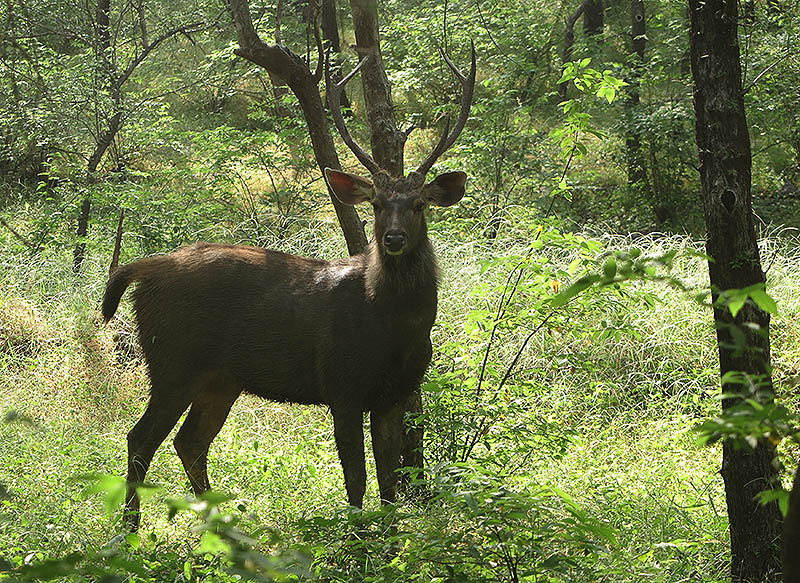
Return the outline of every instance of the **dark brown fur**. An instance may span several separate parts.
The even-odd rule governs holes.
[[[126,508],[131,527],[137,528],[139,503],[134,486],[143,480],[154,453],[184,411],[192,407],[174,443],[196,494],[209,488],[206,466],[208,447],[220,429],[235,399],[244,391],[277,401],[327,405],[332,412],[337,446],[344,471],[349,504],[362,505],[366,479],[363,444],[362,414],[369,410],[381,499],[394,502],[399,453],[403,435],[403,401],[418,387],[431,356],[430,331],[436,315],[438,270],[419,203],[453,204],[434,189],[418,186],[413,192],[399,194],[392,189],[371,196],[359,190],[348,202],[376,201],[376,238],[365,254],[328,262],[258,248],[200,243],[165,256],[147,258],[118,268],[108,281],[102,309],[106,321],[113,317],[125,288],[136,282],[133,298],[140,341],[148,366],[151,382],[150,402],[143,416],[128,435],[128,494]],[[389,254],[381,243],[386,234],[405,237],[402,253]],[[342,199],[365,185],[331,184]],[[460,172],[455,187],[443,179],[444,191],[454,190],[457,201],[463,193],[463,176]]]

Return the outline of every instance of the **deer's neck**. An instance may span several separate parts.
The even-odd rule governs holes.
[[[365,284],[368,296],[373,299],[399,296],[407,300],[436,294],[440,272],[433,248],[428,238],[424,237],[422,241],[412,250],[397,256],[382,253],[378,242],[373,239],[366,254],[366,265]]]

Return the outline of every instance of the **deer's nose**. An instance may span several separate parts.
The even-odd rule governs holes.
[[[391,254],[401,254],[407,242],[406,234],[399,232],[387,232],[384,237],[383,244],[387,251]]]

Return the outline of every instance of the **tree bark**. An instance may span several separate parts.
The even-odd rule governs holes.
[[[247,0],[227,0],[229,10],[232,16],[237,32],[239,48],[234,51],[237,55],[254,63],[285,80],[298,100],[306,121],[317,163],[321,171],[325,168],[342,169],[340,164],[318,88],[319,79],[315,77],[302,59],[287,48],[279,45],[270,45],[262,41],[254,29]],[[366,249],[367,242],[363,227],[354,208],[340,203],[329,189],[329,194],[346,241],[349,253],[353,255]]]
[[[643,0],[631,0],[630,4],[631,22],[631,33],[632,37],[630,61],[631,65],[626,80],[628,84],[625,102],[625,118],[627,127],[626,146],[626,157],[629,188],[635,191],[647,201],[652,202],[645,162],[641,146],[641,133],[638,128],[635,118],[640,104],[640,87],[646,44],[645,5]],[[666,217],[663,208],[653,203],[653,209],[658,223],[663,222]]]
[[[584,10],[583,25],[584,33],[588,41],[591,37],[597,37],[602,34],[604,26],[604,6],[602,0],[584,0]],[[598,42],[596,38],[594,39],[594,42]]]
[[[86,181],[87,192],[86,196],[82,201],[77,223],[76,235],[78,240],[74,249],[74,257],[73,268],[76,274],[80,271],[85,257],[86,245],[91,208],[90,190],[96,179],[96,170],[105,152],[113,140],[118,130],[121,117],[119,113],[120,92],[111,58],[110,13],[110,0],[98,0],[95,9],[94,31],[96,68],[101,89],[110,96],[114,104],[115,110],[110,119],[107,129],[100,134],[88,162]],[[99,126],[102,118],[102,105],[98,104],[95,114]]]
[[[377,7],[375,0],[350,0],[357,46],[356,50],[360,57],[369,56],[361,71],[361,77],[370,131],[371,150],[374,159],[379,166],[394,176],[403,176],[403,151],[406,135],[397,129],[390,87],[383,63],[380,47]]]
[[[751,197],[751,151],[743,100],[737,28],[737,2],[733,0],[689,0],[691,65],[694,81],[694,101],[705,221],[707,226],[707,248],[712,296],[716,301],[722,291],[765,282],[752,218]],[[761,505],[754,499],[758,493],[777,485],[778,473],[772,462],[775,456],[774,446],[762,439],[754,449],[735,448],[731,442],[724,442],[721,474],[724,480],[731,535],[731,574],[734,583],[777,581],[780,570],[779,541],[781,526],[780,512],[776,503]],[[739,371],[747,374],[765,390],[771,391],[769,329],[769,315],[749,301],[733,319],[726,305],[714,308],[721,373]],[[722,387],[725,394],[744,394],[748,388],[727,381]],[[722,408],[729,408],[738,401],[725,398]],[[737,349],[735,337],[745,338],[744,346]]]
[[[109,274],[112,274],[117,268],[119,264],[119,259],[121,254],[121,250],[123,231],[123,226],[125,214],[125,210],[123,207],[120,211],[115,237],[115,239],[111,262],[109,268]]]
[[[275,102],[275,113],[278,118],[287,118],[291,115],[291,111],[283,104],[283,97],[288,94],[289,89],[282,78],[270,71],[266,71],[271,83]],[[282,45],[282,33],[281,29],[283,6],[283,0],[278,0],[276,5],[275,32],[275,44]]]
[[[333,62],[337,65],[332,72],[332,78],[336,83],[340,82],[343,76],[339,67],[340,60],[339,56],[340,52],[340,40],[337,17],[337,11],[336,0],[322,0],[321,7],[321,27],[323,39],[329,42],[332,53]],[[340,103],[343,109],[350,109],[351,105],[346,93],[346,88],[342,88],[340,95]]]
[[[782,538],[782,556],[783,578],[784,583],[800,583],[800,463],[796,471],[790,496],[789,507],[784,523]]]
[[[572,60],[574,41],[574,30],[575,24],[579,18],[583,15],[586,4],[582,1],[573,14],[568,17],[565,24],[564,43],[562,55],[562,64],[564,65]],[[561,82],[558,88],[558,94],[560,101],[566,100],[567,96],[568,82]]]

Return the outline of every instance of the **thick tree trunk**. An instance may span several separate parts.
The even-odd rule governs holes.
[[[360,56],[372,56],[363,66],[361,75],[370,133],[371,148],[374,159],[381,168],[396,176],[402,176],[404,171],[404,161],[403,150],[407,135],[398,130],[391,95],[391,90],[381,56],[377,8],[377,3],[372,0],[351,0],[351,7],[358,52]],[[424,467],[423,449],[423,430],[416,426],[405,435],[401,456],[400,466]],[[405,410],[413,416],[420,415],[422,411],[422,397],[418,388],[407,401]]]
[[[707,236],[710,278],[714,299],[726,289],[741,288],[764,281],[752,217],[751,198],[751,151],[743,101],[737,29],[737,2],[733,0],[689,0],[691,61],[694,83],[696,129]],[[779,541],[781,526],[780,512],[776,504],[761,505],[754,499],[758,493],[777,485],[778,473],[772,462],[775,455],[774,446],[762,439],[755,449],[737,449],[728,441],[723,446],[722,476],[724,480],[730,526],[733,583],[777,581],[780,570]],[[734,319],[725,305],[714,309],[721,373],[736,371],[747,373],[766,390],[772,391],[770,374],[769,315],[749,301]],[[724,393],[743,393],[747,388],[731,382],[723,384]],[[735,337],[745,338],[745,345],[737,350]],[[735,404],[726,398],[723,409]]]
[[[782,545],[783,549],[782,556],[783,578],[784,583],[800,583],[800,463],[795,474],[787,515],[784,522]]]
[[[361,75],[370,133],[371,150],[375,162],[383,169],[395,176],[404,176],[404,146],[407,135],[398,130],[391,95],[391,89],[381,56],[377,8],[377,3],[373,0],[350,0],[351,9],[357,45],[356,49],[361,57],[370,56],[362,68]],[[416,425],[406,433],[401,453],[400,467],[424,467],[423,446],[423,430]],[[408,399],[405,406],[407,412],[414,416],[421,415],[423,404],[419,388]]]
[[[283,46],[266,44],[260,39],[253,26],[247,0],[228,0],[228,4],[236,29],[240,48],[234,50],[235,54],[252,62],[275,74],[286,81],[299,102],[306,121],[317,163],[321,171],[325,168],[342,169],[340,164],[318,88],[318,80],[311,72],[302,59]],[[330,190],[329,195],[335,210],[347,244],[348,250],[351,255],[358,253],[366,248],[367,242],[363,227],[354,208],[340,203]]]

